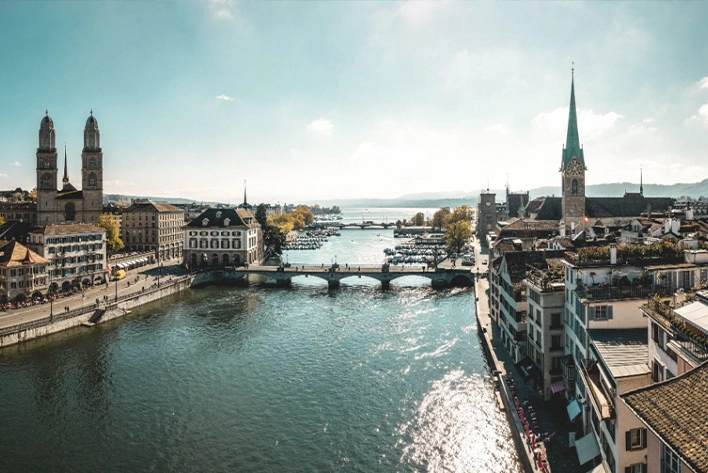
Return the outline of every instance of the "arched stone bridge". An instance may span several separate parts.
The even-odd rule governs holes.
[[[211,267],[200,272],[195,279],[194,285],[214,283],[224,281],[244,279],[246,275],[254,274],[263,277],[266,284],[278,286],[289,286],[293,277],[299,276],[316,277],[327,281],[330,288],[338,288],[342,279],[368,277],[380,281],[383,289],[389,288],[392,280],[407,276],[422,276],[430,279],[433,287],[470,286],[474,284],[474,277],[470,269],[456,269],[428,268],[422,265],[415,266],[407,265],[403,267],[386,265],[348,265],[343,267],[336,264],[329,266],[317,266],[295,265],[290,264],[286,266],[259,266],[251,265],[247,267]]]

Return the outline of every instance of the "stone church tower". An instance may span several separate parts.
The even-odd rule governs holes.
[[[583,227],[585,215],[585,173],[586,169],[583,150],[580,145],[579,138],[574,90],[574,74],[571,83],[571,93],[567,137],[562,156],[562,162],[560,170],[562,177],[562,208],[563,222],[568,229],[575,227],[576,231],[580,231]]]
[[[84,132],[84,147],[82,153],[82,186],[84,210],[84,221],[87,223],[96,223],[103,210],[102,177],[102,151],[100,145],[100,134],[97,121],[91,111],[91,115],[87,120]]]
[[[78,190],[69,182],[68,169],[68,162],[65,149],[64,175],[62,181],[62,189],[58,191],[58,156],[55,143],[55,131],[53,121],[46,110],[40,126],[39,135],[39,146],[37,150],[37,224],[46,225],[61,223],[97,223],[103,209],[102,178],[102,151],[100,147],[100,134],[97,122],[92,112],[86,123],[84,134],[84,146],[82,154],[82,190]]]

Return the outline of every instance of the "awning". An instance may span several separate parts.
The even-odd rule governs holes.
[[[121,269],[123,269],[125,265],[123,263],[119,263],[118,265],[117,263],[117,267]]]
[[[573,400],[567,407],[567,411],[570,419],[572,421],[580,414],[581,410],[580,406],[577,400]]]
[[[591,460],[600,454],[598,443],[593,433],[590,433],[576,441],[576,452],[578,456],[579,464],[582,465]]]
[[[566,388],[563,380],[561,380],[551,384],[550,388],[552,393],[554,394],[565,390]]]
[[[515,364],[515,366],[522,376],[525,381],[534,378],[538,378],[543,377],[539,369],[530,357],[526,356],[520,361]]]
[[[708,333],[708,306],[702,302],[693,302],[674,311],[675,315],[684,320],[690,323],[701,330],[705,333]]]

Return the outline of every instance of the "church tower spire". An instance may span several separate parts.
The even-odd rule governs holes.
[[[565,146],[563,150],[561,167],[562,179],[562,212],[564,224],[572,230],[580,231],[586,220],[585,207],[585,174],[586,168],[584,160],[584,151],[580,145],[577,118],[576,104],[574,86],[574,68],[572,68],[571,92],[567,133]]]
[[[640,194],[643,198],[643,170],[641,164],[640,167]]]
[[[63,186],[64,188],[69,184],[68,169],[67,159],[66,144],[65,145],[65,155],[64,170],[64,174],[62,180]]]
[[[563,167],[566,167],[569,163],[573,156],[577,156],[581,164],[585,165],[584,160],[583,151],[580,144],[577,120],[577,115],[574,88],[574,68],[572,71],[570,104],[569,109],[569,115],[566,141],[563,153]]]
[[[246,186],[247,182],[248,181],[244,180],[244,198],[243,207],[246,208],[247,208],[248,205],[247,200]]]

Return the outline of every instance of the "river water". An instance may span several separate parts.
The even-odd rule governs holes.
[[[290,289],[214,287],[189,291],[136,310],[129,317],[88,329],[77,329],[0,350],[0,471],[147,472],[318,472],[341,471],[382,472],[521,472],[505,418],[496,408],[475,325],[474,291],[467,289],[432,290],[427,279],[411,277],[393,282],[390,291],[382,291],[374,280],[354,278],[344,280],[340,289],[329,291],[324,280],[298,277]],[[326,263],[337,257],[339,264],[380,263],[384,248],[395,244],[391,230],[344,230],[319,250],[287,254],[290,263]]]

